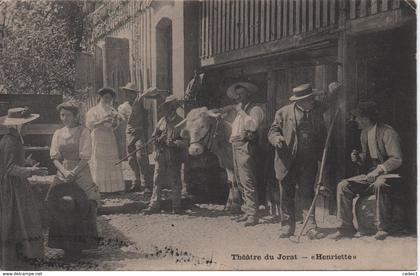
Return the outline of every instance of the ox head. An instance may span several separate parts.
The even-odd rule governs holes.
[[[181,128],[181,136],[186,139],[190,139],[190,145],[188,150],[190,155],[198,155],[202,154],[206,145],[207,139],[206,139],[209,134],[210,129],[212,122],[212,118],[218,116],[206,107],[202,107],[200,108],[195,108],[190,111],[185,119],[179,123],[176,127]]]

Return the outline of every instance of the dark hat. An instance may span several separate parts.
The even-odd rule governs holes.
[[[116,93],[114,89],[109,87],[104,87],[100,89],[99,89],[97,93],[102,97],[103,96],[106,94],[110,94],[111,96],[115,98],[116,97]]]
[[[374,101],[360,101],[355,109],[351,110],[350,114],[356,117],[366,117],[370,119],[378,119],[379,115],[379,111],[377,105]]]
[[[290,98],[291,101],[295,101],[309,97],[313,95],[315,90],[313,89],[311,84],[307,83],[308,84],[303,84],[296,87],[292,89],[293,94]]]
[[[64,225],[70,225],[76,223],[81,220],[85,219],[89,213],[89,202],[86,193],[75,183],[60,183],[52,187],[48,199],[48,207],[53,218],[58,222]]]
[[[32,114],[30,108],[28,107],[19,107],[15,108],[12,108],[7,110],[7,115],[0,117],[0,124],[3,125],[7,126],[20,125],[30,122],[40,117],[40,115],[38,114]]]
[[[169,95],[171,96],[166,97],[165,102],[163,103],[159,106],[159,110],[161,110],[161,112],[166,113],[174,109],[176,110],[181,105],[181,101],[174,95]]]
[[[237,88],[242,87],[246,89],[249,93],[256,94],[258,91],[259,90],[257,86],[249,82],[238,82],[233,84],[227,89],[227,91],[226,92],[228,97],[232,99],[237,99],[238,97],[238,93],[236,90]]]

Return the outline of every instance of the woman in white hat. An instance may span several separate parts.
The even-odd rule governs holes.
[[[44,168],[39,168],[35,166],[27,167],[25,157],[21,134],[23,126],[38,118],[39,114],[32,114],[28,108],[13,108],[8,110],[8,115],[0,117],[0,125],[7,127],[8,132],[0,141],[0,268],[8,270],[18,268],[18,263],[19,257],[32,258],[42,258],[44,253],[43,239],[40,216],[27,179],[33,175],[46,175],[48,171]]]
[[[125,186],[121,166],[114,165],[119,159],[118,145],[114,130],[117,128],[121,118],[116,110],[112,107],[112,103],[116,96],[115,91],[111,88],[103,88],[98,91],[100,98],[99,103],[88,111],[86,115],[86,126],[91,130],[92,146],[92,155],[90,163],[93,180],[99,187],[99,191],[104,193],[125,191]]]

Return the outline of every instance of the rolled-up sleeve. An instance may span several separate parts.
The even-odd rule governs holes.
[[[58,143],[60,132],[59,130],[56,130],[54,133],[51,144],[50,149],[50,155],[51,159],[56,160],[60,160],[62,157],[59,151],[58,147]]]
[[[264,113],[262,109],[260,107],[256,106],[250,110],[250,114],[245,116],[244,117],[244,127],[246,130],[254,132],[255,131],[260,127],[264,120]]]
[[[79,144],[79,153],[80,159],[86,160],[90,160],[92,152],[92,146],[91,137],[90,133],[88,129],[84,128],[82,131]]]

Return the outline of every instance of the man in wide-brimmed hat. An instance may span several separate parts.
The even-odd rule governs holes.
[[[155,140],[155,162],[156,160],[153,183],[153,191],[149,206],[144,212],[145,214],[160,213],[161,189],[163,181],[169,181],[171,185],[172,195],[172,213],[181,213],[181,191],[182,187],[181,178],[181,167],[184,155],[184,148],[188,145],[187,141],[182,138],[181,139],[180,130],[175,126],[183,120],[176,112],[181,103],[174,94],[170,96],[166,97],[165,101],[159,107],[159,112],[164,115],[157,124],[152,136]]]
[[[335,91],[339,89],[340,85],[336,82],[329,85],[329,92],[322,102],[315,99],[315,91],[310,84],[303,84],[293,88],[293,94],[290,98],[291,103],[283,107],[276,112],[275,118],[268,134],[268,138],[271,144],[276,148],[275,167],[276,177],[279,182],[280,190],[281,219],[282,225],[280,238],[287,238],[294,235],[296,222],[295,213],[296,206],[295,201],[295,193],[297,193],[297,199],[301,202],[302,210],[298,210],[303,219],[309,210],[314,194],[314,186],[318,168],[318,162],[321,158],[326,136],[326,131],[323,118],[323,114]],[[305,230],[310,239],[324,237],[325,235],[317,230],[314,213],[311,213],[309,219],[308,224]]]
[[[119,107],[119,112],[122,113],[124,118],[127,118],[126,139],[126,145],[127,153],[133,152],[141,147],[148,139],[147,135],[148,125],[148,117],[147,111],[145,108],[143,99],[154,92],[151,88],[142,93],[137,87],[135,83],[130,82],[119,89],[130,92],[134,101],[126,103]],[[137,151],[135,155],[129,155],[128,162],[135,175],[135,181],[131,188],[133,190],[143,188],[146,192],[150,192],[152,187],[152,174],[149,163],[147,147],[143,147],[141,150]]]
[[[390,196],[392,192],[397,192],[397,188],[400,181],[398,173],[403,160],[399,136],[397,132],[390,126],[381,122],[378,109],[376,103],[372,101],[365,101],[359,103],[356,109],[351,111],[351,115],[354,116],[359,128],[362,130],[361,135],[361,139],[362,153],[355,150],[352,151],[351,158],[354,163],[358,164],[365,174],[360,175],[346,179],[340,182],[337,187],[337,197],[338,217],[340,224],[336,233],[330,236],[333,239],[339,239],[345,237],[351,237],[355,232],[352,213],[353,199],[358,195],[362,196],[376,194],[377,232],[374,237],[379,240],[385,239],[389,233],[392,216],[392,206]]]
[[[252,226],[257,224],[259,220],[258,207],[257,180],[257,165],[258,131],[264,119],[264,110],[253,101],[258,93],[258,88],[255,84],[248,82],[238,82],[231,85],[226,92],[228,97],[232,99],[237,103],[235,107],[237,114],[232,124],[232,131],[230,141],[232,143],[234,164],[234,173],[238,183],[238,187],[241,193],[243,201],[242,209],[245,214],[237,219],[238,222],[244,222],[244,226]],[[220,112],[224,113],[226,108],[230,108],[230,106],[220,109]]]

